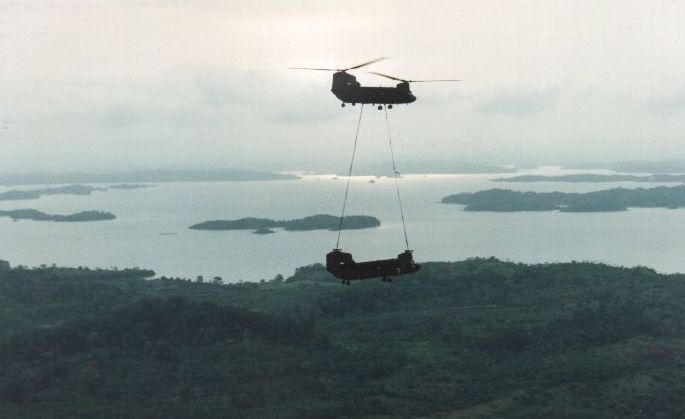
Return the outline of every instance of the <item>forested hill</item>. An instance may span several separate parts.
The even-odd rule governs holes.
[[[586,263],[524,265],[489,259],[476,259],[453,263],[424,263],[417,274],[397,278],[391,284],[370,280],[343,287],[318,265],[300,268],[292,278],[252,283],[224,285],[169,279],[145,280],[150,271],[98,271],[52,268],[32,270],[0,267],[0,417],[169,418],[218,417],[407,417],[509,417],[514,418],[583,417],[685,417],[685,275],[660,275],[647,268],[622,268]]]
[[[685,185],[671,187],[639,188],[634,189],[618,188],[582,193],[515,191],[503,189],[493,189],[469,193],[460,193],[444,197],[440,202],[450,204],[464,204],[464,211],[490,211],[499,212],[532,211],[591,212],[624,211],[631,207],[654,208],[660,207],[673,209],[685,207]]]

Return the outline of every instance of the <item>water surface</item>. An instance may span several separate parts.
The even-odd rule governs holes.
[[[191,224],[214,219],[233,219],[251,216],[278,219],[290,219],[323,213],[336,215],[340,213],[345,184],[345,178],[335,180],[332,175],[311,176],[292,181],[162,183],[152,188],[96,192],[88,196],[61,195],[45,196],[37,200],[0,202],[0,209],[33,208],[50,213],[70,213],[87,210],[111,211],[117,220],[90,223],[14,222],[7,218],[0,218],[0,259],[29,266],[54,263],[61,266],[118,267],[144,267],[154,269],[159,275],[209,278],[220,275],[225,281],[269,279],[280,273],[287,277],[299,266],[323,262],[326,253],[336,245],[337,233],[326,231],[288,232],[280,230],[271,235],[256,235],[249,231],[204,231],[187,229]],[[656,185],[641,183],[494,183],[487,181],[499,175],[409,175],[400,180],[410,245],[417,261],[454,261],[477,256],[491,256],[519,262],[595,261],[627,266],[645,265],[663,272],[685,272],[685,209],[632,209],[626,212],[604,213],[517,212],[513,213],[465,212],[460,205],[439,204],[439,200],[449,194],[495,188],[521,190],[579,192],[619,187],[651,187]],[[393,180],[388,178],[354,177],[351,185],[347,213],[373,215],[382,220],[381,228],[342,232],[340,246],[358,260],[393,257],[404,250],[404,240]],[[567,174],[576,172],[545,168],[525,173],[546,174]],[[32,189],[40,186],[11,188]]]

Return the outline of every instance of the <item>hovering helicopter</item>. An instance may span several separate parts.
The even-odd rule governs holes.
[[[410,89],[410,83],[427,82],[453,82],[462,80],[451,79],[431,80],[407,80],[375,72],[368,72],[370,73],[400,82],[394,87],[377,87],[363,86],[355,79],[357,78],[347,72],[387,59],[387,57],[382,57],[361,64],[343,69],[297,67],[292,69],[324,71],[334,71],[332,86],[331,90],[336,97],[342,101],[341,107],[345,107],[346,103],[351,103],[354,107],[357,103],[378,105],[379,110],[386,104],[390,110],[394,104],[406,104],[414,102],[416,98],[412,93]]]

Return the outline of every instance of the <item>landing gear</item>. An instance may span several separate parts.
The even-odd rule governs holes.
[[[344,285],[349,285],[347,286],[351,285],[351,281],[349,280],[347,280],[343,279],[341,283]]]
[[[384,109],[383,108],[383,106],[382,105],[378,105],[377,109],[380,110]]]
[[[392,282],[392,278],[390,277],[383,277],[382,280],[384,282],[388,282],[388,283]]]
[[[392,103],[391,105],[390,103],[388,106],[388,109],[392,109],[393,107]]]
[[[352,105],[353,106],[355,106],[357,104],[353,102]]]
[[[341,103],[341,107],[343,107],[343,108],[347,105],[344,103],[345,102]]]

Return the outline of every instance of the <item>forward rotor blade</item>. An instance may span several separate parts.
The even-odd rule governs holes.
[[[386,59],[389,57],[379,57],[379,58],[351,67],[348,68],[344,70],[344,71],[356,69],[375,63]]]
[[[311,70],[326,71],[343,71],[338,69],[320,68],[311,68],[299,67],[295,67],[293,68],[287,68],[290,69]]]
[[[463,80],[455,79],[437,79],[433,80],[408,80],[406,81],[410,83],[427,82],[460,82]]]
[[[369,72],[367,73],[373,74],[384,77],[390,79],[398,81],[406,82],[409,80],[406,80],[395,77],[380,73],[376,72]]]

